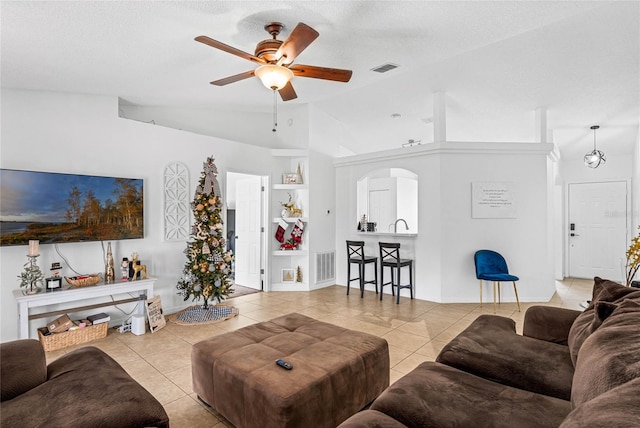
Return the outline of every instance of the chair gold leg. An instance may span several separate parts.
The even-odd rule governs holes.
[[[519,299],[517,289],[515,281],[513,281],[514,291],[517,303],[519,313],[521,310],[520,311],[520,306]]]
[[[482,285],[482,280],[478,281],[480,282],[480,308],[482,308],[482,300],[483,302],[482,291],[483,291],[482,288],[483,288]]]
[[[493,292],[494,314],[496,313],[496,288],[497,282],[494,281],[493,284]]]
[[[499,282],[497,282],[498,294],[498,304],[501,304],[501,283]]]

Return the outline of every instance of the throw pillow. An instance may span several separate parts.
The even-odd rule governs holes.
[[[597,301],[595,305],[578,316],[571,327],[568,338],[568,343],[570,354],[574,367],[581,347],[584,342],[603,322],[617,308],[617,304],[608,302]]]
[[[578,354],[583,343],[602,323],[615,308],[617,303],[633,293],[640,295],[640,291],[609,280],[603,279],[595,276],[592,294],[592,300],[588,308],[576,318],[569,332],[568,339],[568,345],[572,361],[575,367]]]
[[[593,306],[595,302],[600,301],[615,302],[629,294],[638,291],[637,289],[631,288],[616,282],[598,277],[594,277],[594,285],[592,293],[592,301],[590,306]]]
[[[624,299],[595,332],[584,341],[578,356],[572,386],[572,403],[574,407],[592,399],[609,390],[640,376],[640,330],[638,326],[640,322],[640,297]]]

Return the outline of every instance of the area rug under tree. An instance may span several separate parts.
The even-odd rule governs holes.
[[[168,317],[171,322],[181,325],[198,325],[211,324],[227,320],[236,316],[239,314],[239,310],[231,306],[223,305],[219,305],[203,308],[202,305],[195,305],[186,308],[176,313],[169,315]]]
[[[260,290],[236,284],[233,284],[231,288],[233,290],[232,293],[227,296],[227,299],[238,297],[251,294],[263,292]]]

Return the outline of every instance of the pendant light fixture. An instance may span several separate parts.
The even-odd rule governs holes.
[[[596,168],[602,164],[606,164],[606,158],[604,153],[596,148],[596,131],[599,127],[598,124],[590,127],[594,132],[594,146],[593,151],[587,153],[584,157],[584,161],[585,165],[591,168]]]

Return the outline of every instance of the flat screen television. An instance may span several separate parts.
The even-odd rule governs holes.
[[[138,179],[68,174],[6,169],[0,169],[0,245],[27,245],[29,240],[39,240],[42,244],[110,240],[139,239],[144,237],[143,194],[143,179]]]

